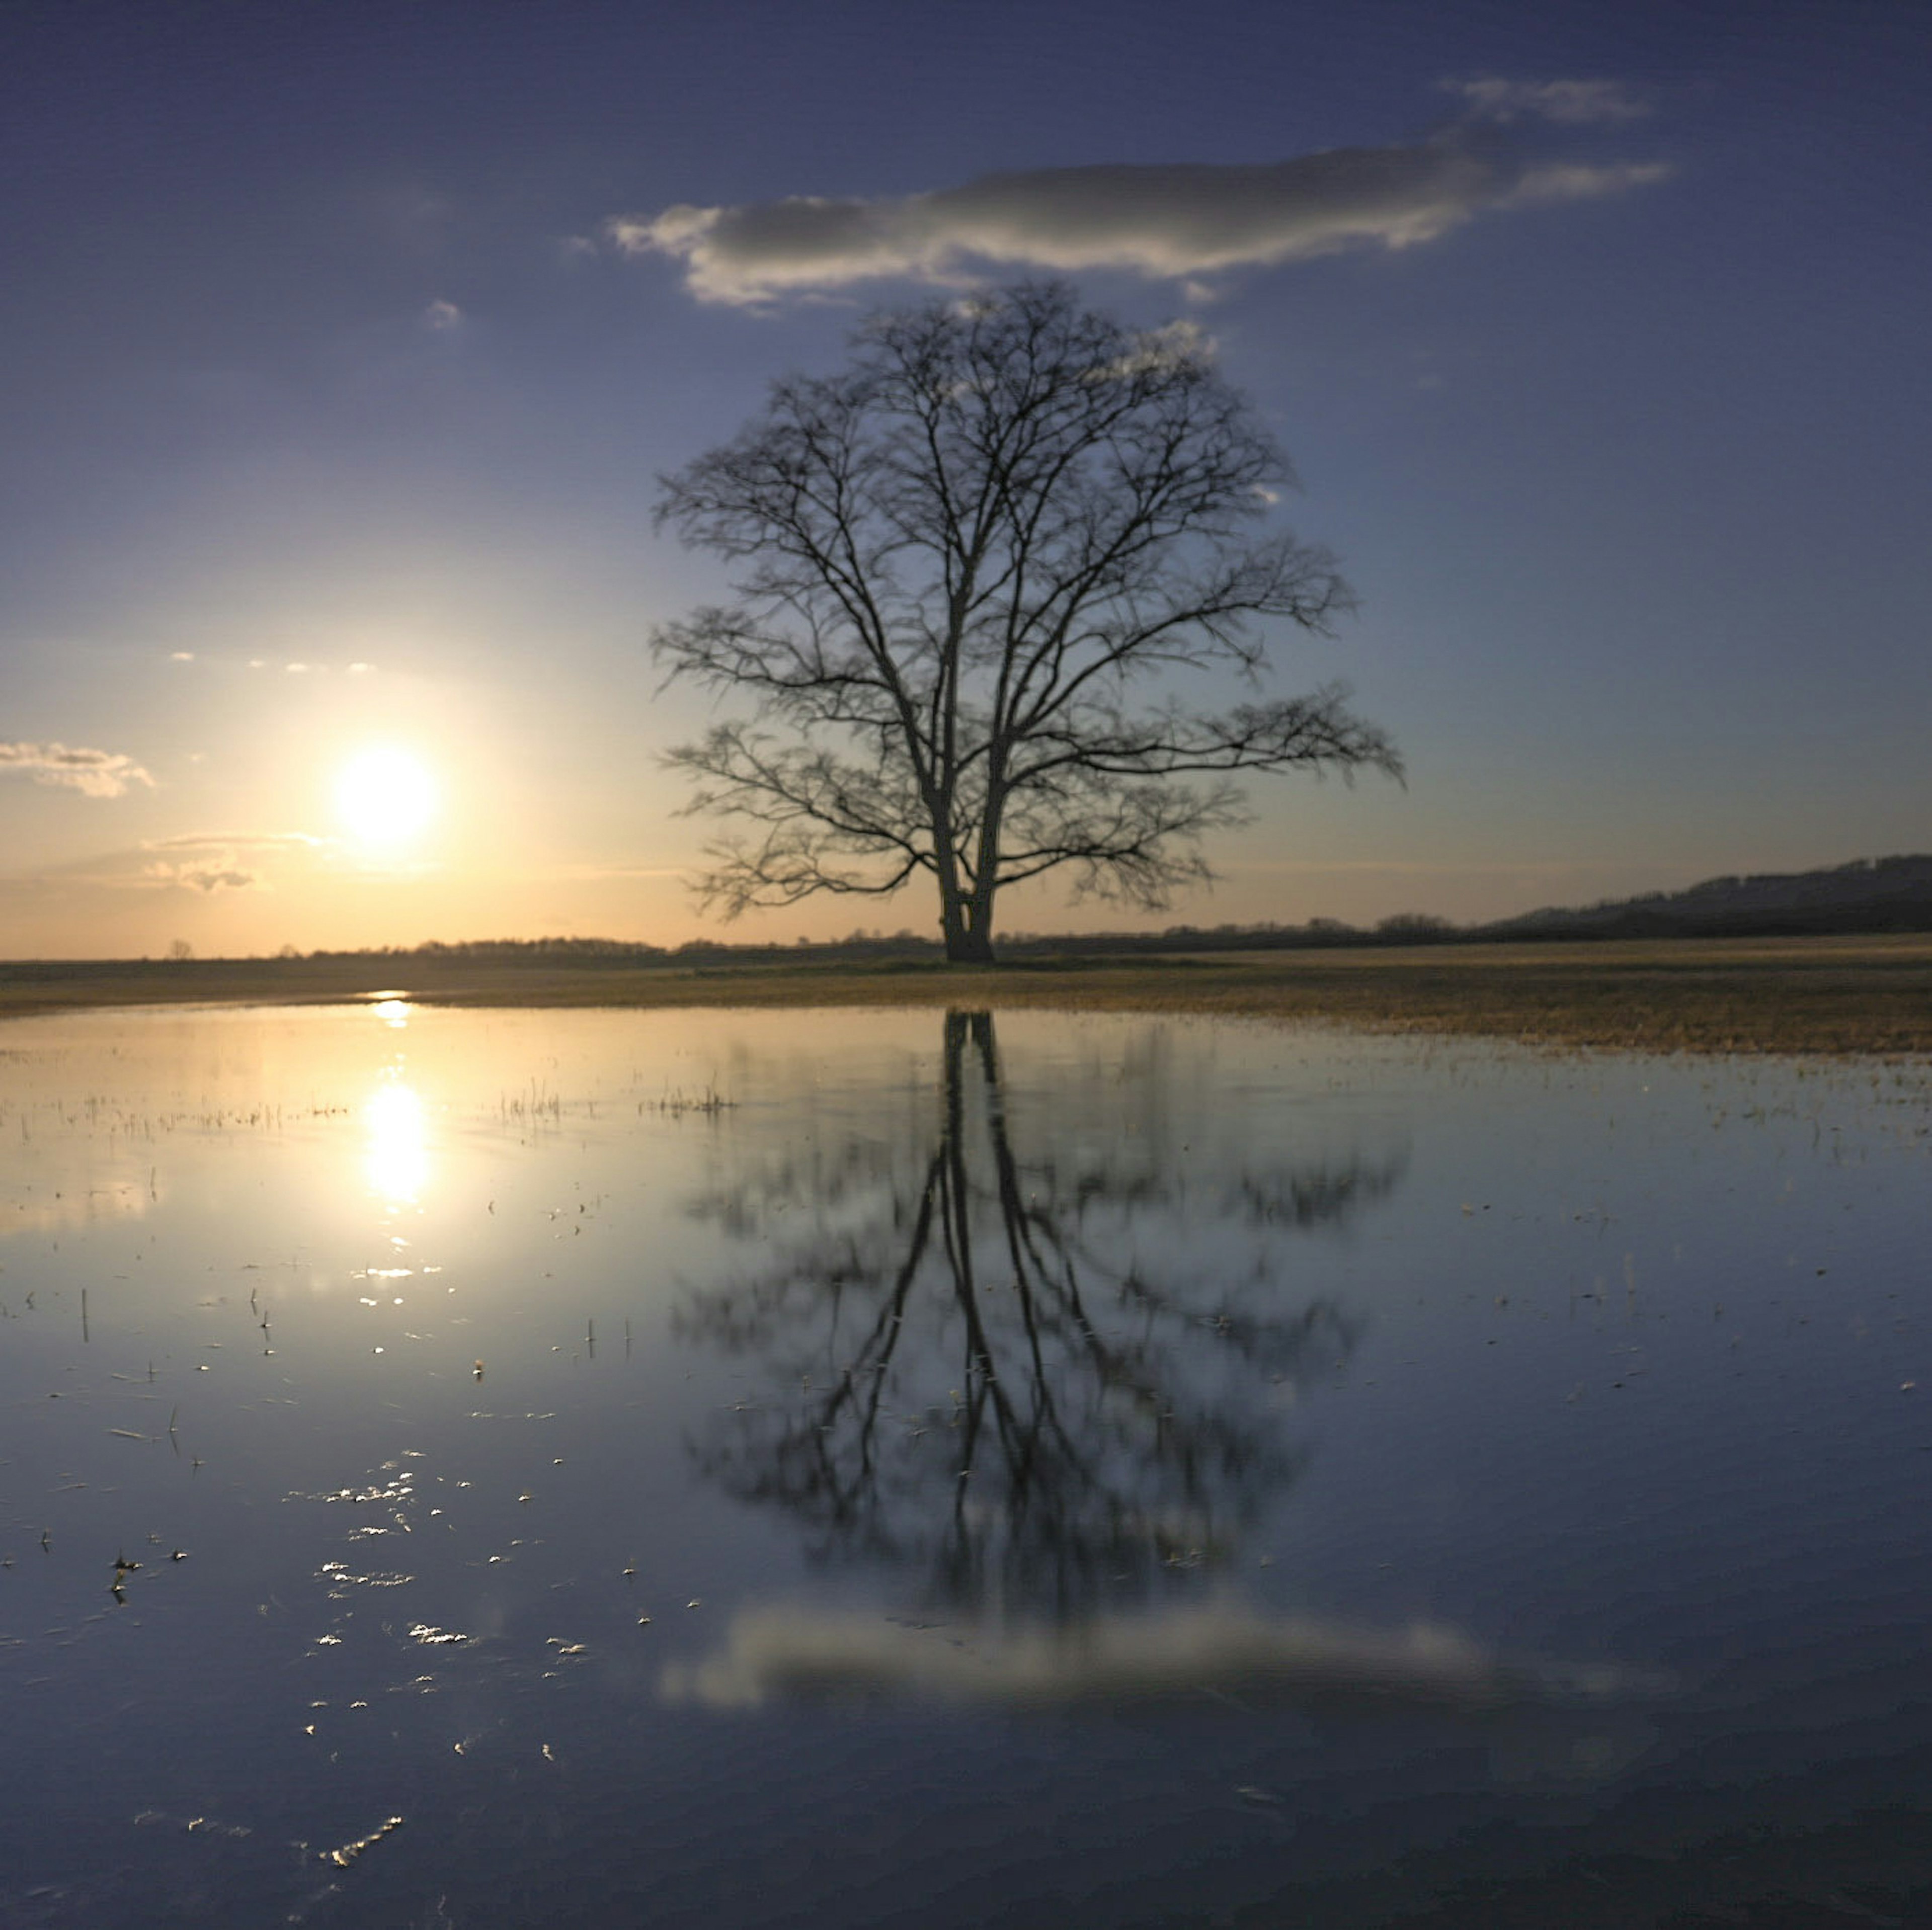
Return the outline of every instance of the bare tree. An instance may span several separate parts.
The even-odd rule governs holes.
[[[1349,711],[1343,686],[1200,713],[1165,688],[1170,672],[1218,668],[1258,683],[1270,619],[1324,636],[1352,599],[1328,552],[1258,528],[1293,472],[1190,326],[1138,332],[1080,307],[1066,286],[1025,284],[986,297],[877,315],[861,328],[843,373],[777,382],[766,410],[735,439],[664,481],[658,517],[734,568],[734,598],[659,629],[654,645],[674,675],[752,700],[752,712],[670,754],[698,781],[690,808],[748,820],[751,830],[713,846],[700,892],[729,916],[823,892],[884,895],[929,874],[949,958],[990,961],[997,896],[1004,888],[1066,866],[1078,891],[1158,908],[1178,886],[1208,877],[1202,837],[1244,821],[1236,771],[1400,769],[1387,736]]]

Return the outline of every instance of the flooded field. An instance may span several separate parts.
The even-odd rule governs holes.
[[[15,1022],[0,1038],[0,1930],[46,1925],[1262,1925],[1921,1923],[1932,1904],[1932,1072],[1924,1067],[1561,1054],[1229,1021],[902,1011],[468,1012],[413,1009],[400,996],[357,1007],[104,1014]]]

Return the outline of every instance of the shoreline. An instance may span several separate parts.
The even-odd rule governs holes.
[[[1587,941],[1024,960],[984,968],[920,961],[614,965],[468,961],[448,955],[379,954],[310,959],[0,962],[0,1019],[121,1008],[352,1002],[384,991],[422,1005],[488,1008],[916,1006],[1179,1013],[1340,1023],[1373,1031],[1504,1038],[1530,1044],[1645,1051],[1915,1056],[1932,1055],[1932,938],[1921,934],[1857,937]]]

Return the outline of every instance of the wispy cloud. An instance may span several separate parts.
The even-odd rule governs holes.
[[[34,882],[52,888],[83,886],[116,892],[157,892],[180,889],[208,895],[230,891],[273,891],[292,865],[298,873],[309,871],[310,862],[328,863],[339,841],[299,831],[187,832],[142,841],[137,845],[100,852],[26,873],[0,874],[0,886]]]
[[[1492,76],[1442,81],[1442,88],[1462,98],[1474,115],[1503,123],[1532,118],[1565,124],[1618,124],[1647,117],[1653,110],[1652,104],[1617,81],[1606,79],[1559,79],[1534,82]]]
[[[463,312],[457,304],[445,299],[436,299],[429,303],[422,312],[419,319],[423,328],[433,332],[448,332],[460,328],[465,319]]]
[[[221,891],[271,889],[261,873],[244,865],[243,853],[269,857],[320,850],[332,841],[314,835],[296,832],[244,832],[229,833],[189,832],[143,841],[141,850],[151,856],[134,882],[150,887],[180,887],[212,895]]]
[[[143,880],[154,885],[178,886],[212,895],[218,892],[262,888],[259,874],[213,860],[204,864],[154,863],[144,868]]]
[[[334,841],[313,834],[292,831],[250,831],[237,832],[188,832],[143,841],[140,849],[146,859],[137,875],[125,882],[149,888],[177,887],[212,894],[222,891],[272,889],[261,871],[250,868],[244,858],[269,859],[326,851]]]
[[[239,850],[269,851],[315,850],[329,841],[318,835],[297,832],[228,833],[188,833],[143,842],[142,850],[158,853],[218,852],[230,854]]]
[[[135,784],[152,787],[154,781],[149,773],[131,757],[124,754],[56,743],[0,742],[0,769],[24,772],[40,784],[75,790],[94,798],[121,797]]]
[[[1466,123],[1416,145],[1336,149],[1264,164],[1101,165],[991,175],[958,187],[904,196],[872,199],[801,196],[735,206],[678,205],[652,215],[618,216],[604,224],[606,242],[623,255],[663,254],[682,263],[687,288],[701,301],[743,305],[890,277],[946,283],[968,280],[982,268],[1015,266],[1063,271],[1116,268],[1180,282],[1232,268],[1270,266],[1353,249],[1402,249],[1436,241],[1487,211],[1614,195],[1665,178],[1663,163],[1620,160],[1551,163],[1510,153],[1499,135]],[[1486,94],[1471,118],[1493,121],[1535,111],[1545,118],[1612,118],[1610,82],[1494,83],[1519,92]]]

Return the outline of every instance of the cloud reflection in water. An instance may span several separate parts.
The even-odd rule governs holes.
[[[1270,1614],[1226,1603],[1163,1614],[1102,1615],[1055,1629],[1018,1629],[992,1636],[859,1614],[779,1604],[750,1608],[733,1619],[723,1649],[694,1666],[668,1668],[660,1684],[667,1699],[738,1708],[787,1698],[892,1697],[1038,1707],[1112,1705],[1208,1696],[1321,1707],[1366,1704],[1481,1711],[1543,1700],[1588,1703],[1665,1689],[1663,1680],[1602,1665],[1573,1668],[1506,1662],[1456,1630],[1425,1623],[1388,1632],[1348,1622]]]

